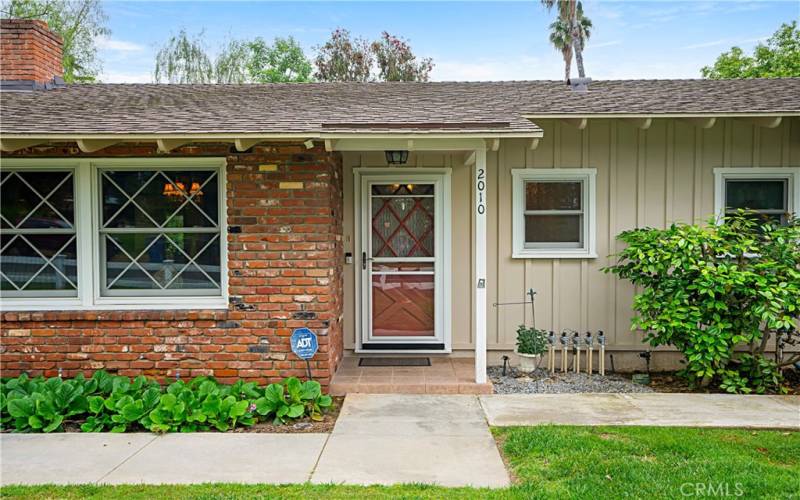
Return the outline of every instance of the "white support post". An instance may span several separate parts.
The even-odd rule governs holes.
[[[475,220],[474,245],[475,267],[474,271],[475,283],[474,315],[475,329],[475,383],[486,383],[487,345],[487,285],[486,281],[487,261],[487,191],[486,149],[475,149],[474,178],[475,195],[474,200]]]

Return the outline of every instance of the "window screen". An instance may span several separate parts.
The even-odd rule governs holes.
[[[525,186],[525,201],[524,222],[525,248],[579,248],[583,246],[584,209],[583,190],[583,181],[526,181]]]
[[[73,170],[2,170],[0,174],[0,283],[0,293],[5,297],[26,297],[77,296],[78,279],[77,244],[74,211],[75,178]]]
[[[760,219],[764,221],[771,220],[781,224],[786,222],[788,215],[788,179],[725,179],[725,208],[726,214],[733,214],[739,209],[745,209],[757,212]]]
[[[218,295],[221,287],[220,246],[222,239],[220,220],[219,178],[216,170],[124,170],[100,170],[100,220],[99,237],[101,258],[102,294],[109,296],[167,295]]]

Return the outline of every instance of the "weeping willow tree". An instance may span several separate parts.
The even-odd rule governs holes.
[[[183,28],[177,34],[172,36],[168,41],[157,53],[154,74],[154,80],[158,83],[175,83],[179,84],[196,83],[215,83],[214,67],[204,48],[202,41],[202,32],[196,38],[191,38]]]

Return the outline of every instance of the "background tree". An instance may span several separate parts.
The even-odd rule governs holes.
[[[542,4],[550,11],[555,7],[558,14],[557,18],[550,26],[550,40],[554,47],[560,51],[565,62],[565,78],[569,80],[572,56],[574,55],[578,72],[581,78],[585,78],[585,71],[583,59],[583,52],[585,45],[591,34],[592,23],[590,19],[585,16],[581,2],[576,0],[541,0]]]
[[[251,81],[263,83],[296,82],[306,82],[311,81],[312,65],[300,46],[293,37],[287,38],[275,38],[273,45],[268,45],[262,38],[256,38],[250,45],[250,56],[248,60],[247,68]]]
[[[259,37],[253,40],[230,40],[221,49],[216,57],[209,56],[202,42],[202,33],[193,39],[182,29],[178,34],[172,37],[157,53],[154,75],[155,82],[180,83],[255,83],[298,82],[309,81],[312,68],[311,64],[295,40],[276,38],[272,46]]]
[[[317,53],[314,63],[316,67],[315,77],[322,81],[344,81],[365,82],[370,80],[374,58],[370,45],[367,41],[361,38],[352,39],[349,31],[344,29],[335,29],[328,40],[323,45],[316,47]]]
[[[409,44],[404,39],[393,36],[384,31],[381,35],[381,39],[372,43],[371,48],[374,54],[378,67],[378,79],[385,81],[420,81],[424,82],[429,80],[433,65],[431,58],[423,58],[418,62]]]
[[[380,39],[370,43],[362,38],[352,38],[349,31],[339,28],[332,32],[328,42],[315,48],[317,53],[314,63],[316,67],[315,77],[321,81],[351,81],[355,82],[378,81],[428,81],[433,67],[432,58],[417,58],[407,41],[383,31]]]
[[[50,29],[61,37],[63,41],[62,63],[64,71],[64,80],[69,83],[80,82],[91,82],[96,80],[101,70],[101,64],[97,57],[96,38],[110,35],[110,30],[106,27],[107,17],[99,0],[7,0],[0,4],[3,18],[38,19],[47,22]]]
[[[752,56],[746,55],[742,49],[734,46],[727,52],[720,55],[712,66],[702,67],[701,72],[703,77],[713,79],[752,78],[800,77],[800,31],[796,20],[790,23],[785,23],[767,40],[766,44],[759,43],[755,48]]]
[[[171,36],[167,43],[157,52],[154,73],[154,79],[156,83],[175,83],[180,84],[197,83],[215,83],[220,74],[215,68],[205,50],[202,40],[202,33],[191,39],[185,30],[181,29],[176,35]],[[235,72],[230,69],[222,72],[227,74]]]

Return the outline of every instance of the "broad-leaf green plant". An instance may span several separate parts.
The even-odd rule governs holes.
[[[665,229],[642,228],[623,232],[618,238],[627,245],[617,256],[617,263],[604,270],[631,282],[642,290],[634,297],[632,328],[644,331],[646,342],[653,346],[671,345],[684,354],[686,367],[681,373],[698,386],[717,384],[726,391],[739,393],[781,391],[782,377],[779,367],[790,365],[800,360],[800,353],[794,353],[777,362],[764,356],[767,348],[775,345],[776,336],[792,344],[797,341],[798,312],[800,308],[800,220],[788,217],[781,222],[765,219],[753,212],[740,211],[726,217],[724,223],[711,218],[706,225],[674,224]]]

